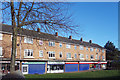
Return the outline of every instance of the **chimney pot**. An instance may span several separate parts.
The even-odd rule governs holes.
[[[40,28],[37,28],[37,32],[40,32]]]
[[[92,40],[89,40],[89,43],[92,43]]]
[[[72,36],[69,36],[69,39],[72,39]]]
[[[58,32],[57,33],[56,31],[55,36],[58,36]]]
[[[82,43],[83,39],[82,36],[80,40]]]

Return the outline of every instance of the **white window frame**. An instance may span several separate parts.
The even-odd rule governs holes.
[[[71,45],[70,44],[66,44],[66,48],[71,48]]]
[[[84,46],[80,45],[80,50],[84,50]]]
[[[61,59],[63,57],[62,52],[59,52],[59,56]],[[62,56],[61,58],[60,56],[61,54]]]
[[[59,47],[62,47],[62,43],[59,43]]]
[[[11,42],[12,40],[13,34],[12,36],[11,34]]]
[[[97,53],[97,48],[95,50]]]
[[[74,45],[74,49],[77,49],[77,47],[78,46]]]
[[[99,56],[99,60],[101,60],[101,56]]]
[[[84,60],[84,54],[80,54],[80,59],[83,60]]]
[[[34,58],[33,55],[33,50],[31,49],[25,49],[24,50],[24,58]],[[26,52],[27,50],[27,55],[28,55],[28,50],[30,51],[30,55],[31,55],[32,52],[32,56],[27,56],[25,56],[26,54],[25,50]]]
[[[55,42],[51,41],[49,41],[48,45],[51,46],[55,46]]]
[[[91,51],[95,50],[91,47],[90,50]]]
[[[91,60],[94,60],[94,55],[92,53],[90,57]],[[91,57],[92,55],[93,57],[92,59]]]
[[[98,54],[96,54],[95,59],[98,59]]]
[[[77,54],[75,52],[74,56],[75,60],[77,58]]]
[[[39,45],[43,45],[43,41],[41,40],[39,40]]]
[[[3,40],[3,35],[4,34],[0,33],[0,40]]]
[[[102,56],[102,60],[106,59],[104,58],[106,57]]]
[[[48,54],[49,58],[55,58],[55,53],[56,52],[52,51],[47,52],[50,54]],[[51,55],[52,53],[52,57]]]
[[[33,38],[29,37],[24,37],[24,43],[28,43],[33,44]]]
[[[43,50],[39,50],[39,57],[43,57]]]
[[[17,49],[16,47],[16,52],[15,56],[17,56]],[[12,47],[11,49],[11,56],[12,54]]]
[[[101,50],[102,49],[99,49],[99,53]]]
[[[88,59],[89,58],[87,53],[86,55],[86,59]]]
[[[102,49],[102,53],[104,53],[104,49]]]
[[[67,59],[73,59],[71,57],[71,53],[67,53]]]
[[[2,47],[0,45],[0,57],[2,57],[3,56],[2,51]]]
[[[86,47],[87,52],[88,51],[88,47]]]

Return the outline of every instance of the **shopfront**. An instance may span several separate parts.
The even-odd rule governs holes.
[[[45,66],[46,62],[22,62],[22,73],[25,74],[44,74],[45,72]]]
[[[47,73],[63,73],[64,71],[64,64],[66,63],[62,62],[48,62],[47,65]]]

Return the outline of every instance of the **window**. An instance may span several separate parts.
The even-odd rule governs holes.
[[[49,51],[49,58],[55,58],[55,52],[53,51]]]
[[[102,60],[105,59],[104,56],[102,56]]]
[[[77,54],[75,52],[74,58],[77,58]]]
[[[24,37],[24,43],[29,43],[33,44],[33,39],[29,37]]]
[[[33,57],[33,50],[31,49],[25,49],[24,52],[24,57]]]
[[[71,53],[67,53],[67,59],[71,58]]]
[[[97,48],[95,50],[97,53]]]
[[[101,60],[101,56],[99,56],[99,60]]]
[[[80,59],[84,59],[84,55],[82,54],[80,54]]]
[[[60,58],[62,58],[62,52],[60,52],[59,55]]]
[[[93,60],[94,59],[94,55],[91,55],[91,59]]]
[[[43,41],[41,40],[39,40],[39,45],[43,45]]]
[[[2,38],[3,34],[1,32],[0,34],[0,40],[2,40]]]
[[[84,49],[83,46],[80,45],[80,50],[83,50]]]
[[[95,59],[98,59],[98,56],[97,53]]]
[[[66,48],[71,48],[71,45],[70,44],[66,44]]]
[[[39,57],[43,57],[43,50],[40,50],[39,53]]]
[[[0,47],[0,56],[2,56],[2,47]]]
[[[77,49],[77,46],[75,44],[74,49]]]
[[[90,51],[93,51],[93,48],[90,48]]]
[[[88,59],[88,54],[86,54],[86,59]]]
[[[104,53],[104,50],[102,50],[102,53]]]
[[[100,48],[99,51],[100,53]]]
[[[16,47],[16,52],[15,56],[17,56],[17,49]],[[11,56],[12,54],[12,47],[11,49]]]
[[[87,52],[88,51],[88,47],[86,47]]]
[[[55,42],[50,41],[49,44],[49,46],[55,46]]]
[[[11,35],[11,40],[12,42],[13,35]]]
[[[62,47],[62,43],[59,43],[59,47]]]

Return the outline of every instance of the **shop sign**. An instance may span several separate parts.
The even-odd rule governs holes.
[[[10,63],[10,61],[0,61],[0,63]],[[15,61],[15,63],[20,63],[20,61]]]
[[[45,64],[45,62],[24,62],[26,63],[21,63],[24,64]]]
[[[65,64],[65,62],[48,62],[48,64]]]

